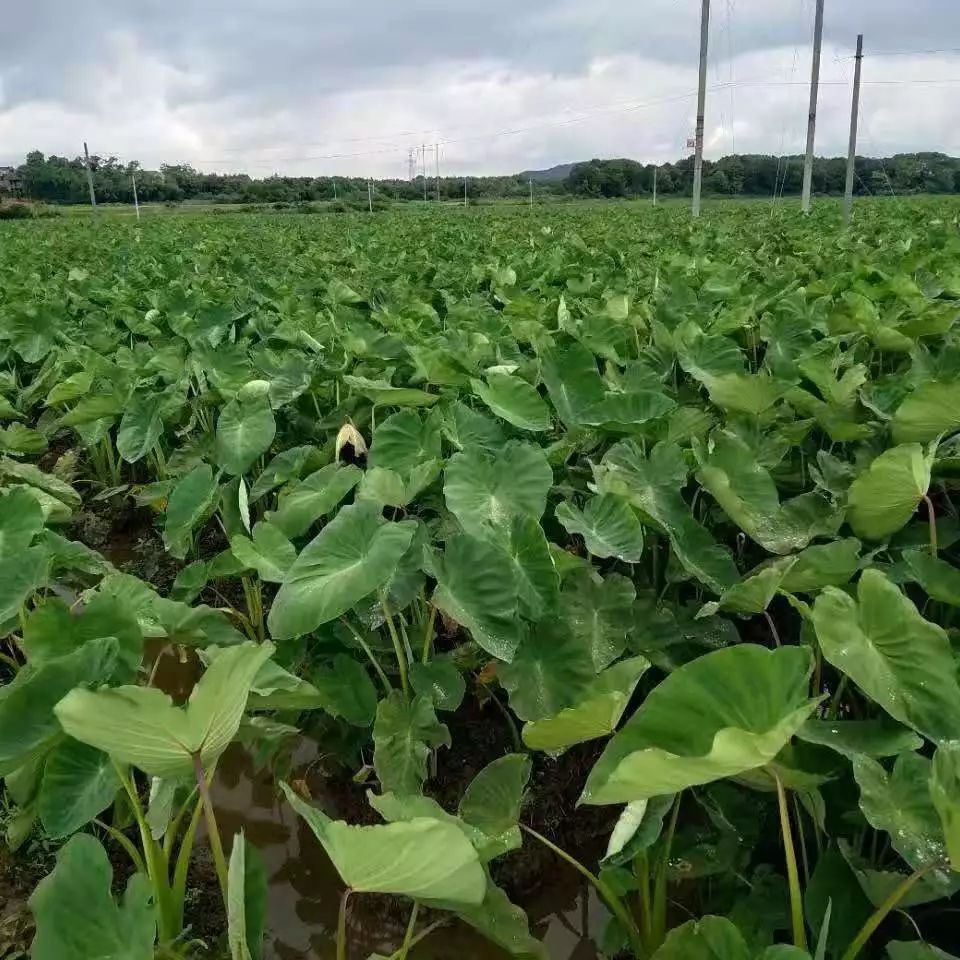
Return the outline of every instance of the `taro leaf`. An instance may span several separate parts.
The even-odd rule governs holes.
[[[261,960],[265,922],[267,887],[267,878],[263,860],[257,848],[249,844],[242,830],[234,838],[229,862],[227,890],[227,909],[228,939],[232,960]]]
[[[283,668],[272,660],[268,660],[260,669],[250,686],[250,692],[247,703],[248,710],[293,710],[326,709],[326,704],[322,695],[315,686]],[[214,647],[209,647],[199,655],[208,664],[217,658],[222,651]]]
[[[563,347],[555,347],[547,351],[542,358],[541,376],[557,414],[568,428],[580,424],[582,415],[604,398],[605,387],[598,371],[596,359],[593,353],[577,341]]]
[[[699,920],[691,920],[671,930],[660,948],[652,955],[651,960],[753,960],[752,953],[736,926],[727,919],[716,916],[706,916]],[[801,952],[800,957],[807,956]]]
[[[665,416],[675,409],[676,403],[662,392],[655,390],[639,390],[626,393],[609,393],[598,403],[582,413],[582,422],[588,425],[604,427],[611,430],[634,432],[645,423]]]
[[[477,450],[454,454],[445,469],[444,492],[447,508],[455,515],[466,532],[483,536],[488,525],[506,527],[515,516],[529,516],[539,520],[545,509],[547,495],[553,482],[553,473],[542,449],[512,440],[494,455]]]
[[[637,562],[641,558],[643,547],[643,535],[642,526],[631,506],[624,498],[610,494],[589,498],[581,511],[569,502],[561,503],[556,510],[556,517],[570,535],[577,534],[583,537],[588,552],[598,558],[614,557],[629,563]]]
[[[31,957],[37,960],[89,960],[94,957],[116,960],[153,960],[156,931],[156,918],[150,882],[144,874],[136,873],[129,880],[121,905],[115,902],[111,893],[112,871],[106,852],[95,838],[86,833],[74,837],[59,851],[54,871],[42,880],[30,897],[30,907],[35,917],[37,930],[31,949]]]
[[[154,386],[146,386],[135,391],[126,405],[117,433],[116,442],[116,450],[124,460],[130,463],[137,462],[151,451],[163,433],[163,415],[170,402],[169,397]]]
[[[819,536],[833,536],[842,521],[842,514],[817,493],[806,493],[781,504],[778,491],[768,471],[757,461],[748,445],[736,435],[727,431],[715,431],[708,445],[698,444],[694,448],[699,461],[698,480],[713,496],[727,515],[754,540],[771,553],[784,554],[805,548],[811,540]]]
[[[62,733],[54,711],[56,704],[73,689],[83,684],[99,683],[113,672],[117,656],[117,642],[113,637],[91,641],[67,655],[42,664],[39,668],[22,668],[13,680],[0,688],[0,776],[5,776],[28,761],[43,754]]]
[[[379,703],[373,729],[374,751],[374,767],[383,790],[406,794],[419,794],[427,772],[427,761],[431,749],[451,745],[450,735],[446,726],[438,721],[430,697],[418,696],[408,702],[400,691],[395,691]]]
[[[680,492],[687,481],[687,468],[680,448],[673,444],[656,443],[648,458],[636,442],[628,440],[616,444],[608,450],[599,466],[595,468],[598,493],[616,494],[625,498],[669,538],[673,552],[685,570],[717,593],[738,580],[739,574],[728,550],[716,543],[708,531],[695,520]]]
[[[460,451],[471,451],[480,449],[490,453],[496,453],[506,444],[506,437],[500,423],[489,417],[472,409],[461,402],[457,401],[450,404],[442,413],[441,428],[448,441]]]
[[[51,561],[49,551],[44,546],[34,545],[0,559],[0,637],[16,628],[16,619],[23,606],[33,593],[48,582]]]
[[[521,378],[503,373],[489,373],[487,377],[487,383],[477,380],[472,381],[473,391],[493,413],[519,429],[535,432],[550,430],[551,422],[549,409],[535,388]]]
[[[410,668],[410,678],[414,691],[418,694],[429,697],[437,710],[446,711],[454,711],[458,709],[464,697],[466,688],[464,679],[451,658],[444,657],[435,657],[427,663],[413,663]]]
[[[711,652],[675,670],[653,690],[627,724],[614,736],[590,774],[581,801],[590,804],[623,803],[679,791],[683,788],[741,774],[769,763],[810,716],[819,701],[806,698],[812,664],[809,651],[796,646],[771,650],[748,643]]]
[[[510,575],[516,581],[520,614],[534,622],[555,609],[559,596],[559,578],[547,540],[539,523],[534,517],[514,517],[510,526],[509,537],[498,538],[502,545],[510,566]]]
[[[431,406],[439,400],[439,396],[418,389],[403,387],[396,387],[383,380],[370,380],[364,377],[351,375],[343,376],[343,382],[378,406],[387,406],[410,407]]]
[[[338,717],[355,726],[368,727],[373,723],[377,705],[376,689],[365,667],[346,654],[336,654],[331,666],[321,666],[312,678],[314,685],[324,699],[324,709],[333,716]]]
[[[912,517],[919,503],[926,494],[930,483],[933,454],[925,452],[921,444],[911,443],[887,449],[871,463],[868,469],[854,480],[848,492],[848,520],[856,535],[870,539],[883,539],[903,527]]]
[[[44,528],[44,516],[39,504],[26,488],[14,488],[4,493],[0,493],[0,556],[5,560],[16,557],[32,543],[35,537]]]
[[[697,614],[698,618],[711,616],[720,610],[731,612],[747,616],[763,613],[767,608],[780,588],[785,575],[789,572],[796,561],[792,558],[783,558],[746,577],[742,581],[727,588],[720,596],[718,601],[704,604]]]
[[[910,729],[894,722],[887,718],[873,720],[808,720],[797,732],[798,739],[827,747],[852,760],[861,755],[874,758],[895,756],[901,753],[920,749],[923,744],[923,739]]]
[[[725,410],[758,416],[771,407],[789,391],[790,384],[763,373],[755,375],[737,373],[709,379],[707,384],[711,402]]]
[[[960,381],[943,382],[929,381],[919,385],[916,390],[902,402],[895,412],[892,425],[894,441],[899,444],[910,442],[927,442],[935,440],[942,435],[950,434],[960,428]]]
[[[924,619],[910,600],[880,570],[868,569],[859,580],[856,600],[838,588],[826,587],[815,602],[812,618],[824,657],[845,674],[895,719],[935,740],[960,738],[960,688],[956,676],[956,665],[947,635],[941,627]]]
[[[363,475],[362,470],[351,464],[332,463],[311,474],[281,497],[277,511],[268,515],[268,519],[273,523],[290,539],[303,535],[318,519],[332,511],[360,481]]]
[[[315,452],[316,448],[311,445],[303,445],[288,449],[276,455],[267,465],[254,482],[250,489],[249,500],[251,504],[255,503],[268,493],[290,480],[299,476],[308,460]]]
[[[518,586],[512,573],[509,560],[500,548],[486,541],[467,535],[460,535],[448,541],[443,554],[436,559],[437,587],[432,601],[446,615],[469,630],[474,640],[491,655],[508,662],[512,660],[523,635],[522,627],[518,617]]]
[[[898,756],[890,774],[876,761],[863,756],[853,759],[853,770],[860,792],[860,806],[865,818],[874,829],[888,832],[891,845],[914,870],[927,869],[931,871],[929,879],[948,885],[951,880],[940,820],[929,789],[932,761],[916,753],[908,753]]]
[[[345,508],[303,549],[290,568],[274,601],[268,620],[271,636],[282,641],[309,634],[319,626],[341,615],[385,583],[409,546],[416,528],[412,521],[384,522],[378,506],[366,502]]]
[[[252,539],[241,535],[231,537],[230,544],[232,553],[245,567],[255,569],[262,580],[269,582],[282,583],[296,558],[296,549],[279,528],[268,521],[260,521],[253,528]]]
[[[796,555],[794,565],[785,572],[780,588],[783,592],[794,593],[812,593],[827,586],[838,586],[848,583],[860,566],[860,541],[854,538],[845,538],[825,544],[810,546]]]
[[[956,956],[945,951],[933,945],[920,941],[891,941],[885,946],[890,960],[959,960]]]
[[[566,623],[559,620],[548,620],[540,623],[526,637],[511,662],[498,666],[498,677],[510,696],[510,705],[517,716],[526,721],[540,720],[554,715],[579,700],[596,675],[590,651],[582,641],[574,635]]]
[[[844,840],[840,838],[837,845],[854,874],[862,891],[876,908],[885,902],[896,892],[900,907],[905,908],[927,903],[950,896],[960,888],[960,877],[953,873],[947,881],[942,871],[925,873],[911,886],[905,895],[901,887],[909,878],[909,873],[896,868],[895,864],[890,869],[877,869],[872,867],[869,861],[856,855]]]
[[[917,582],[932,599],[954,606],[960,606],[960,571],[947,561],[931,556],[928,549],[911,549],[903,551],[902,557],[909,579]]]
[[[633,607],[636,596],[632,581],[619,574],[610,574],[604,579],[585,571],[568,580],[561,596],[560,612],[574,638],[589,651],[596,672],[604,669],[622,654],[626,646],[627,634],[633,624]]]
[[[640,678],[651,664],[644,657],[639,656],[620,661],[609,667],[592,681],[575,704],[560,710],[557,714],[525,724],[522,733],[523,742],[530,749],[557,754],[578,743],[610,735],[615,729],[627,707]]]
[[[82,502],[80,494],[71,486],[63,480],[56,476],[42,471],[32,464],[19,462],[5,457],[0,457],[0,477],[13,478],[46,493],[59,500],[71,509],[78,508]]]
[[[209,517],[216,505],[219,489],[211,467],[207,464],[201,464],[178,480],[171,493],[167,505],[163,534],[164,546],[176,559],[183,559],[189,550],[194,529]]]
[[[960,741],[952,741],[939,744],[933,758],[932,771],[929,785],[931,798],[940,820],[947,851],[953,870],[960,873]]]
[[[331,820],[319,810],[306,803],[285,783],[280,783],[288,800],[318,838],[346,885],[355,892],[374,892],[407,896],[418,900],[439,899],[461,905],[478,905],[483,901],[486,890],[486,878],[476,851],[458,827],[442,820],[425,817],[384,825],[362,827]]]
[[[102,750],[121,763],[132,764],[151,776],[172,777],[192,774],[196,756],[206,768],[221,755],[237,732],[245,709],[250,688],[263,663],[272,655],[274,648],[270,642],[259,645],[247,642],[222,651],[211,664],[195,687],[185,708],[176,707],[171,697],[154,687],[126,686],[89,691],[76,688],[57,704],[55,712],[64,730],[76,739]]]
[[[66,739],[57,745],[46,760],[38,800],[38,812],[45,831],[52,839],[66,837],[80,829],[112,803],[120,784],[113,763],[107,754],[72,739]]]
[[[531,774],[532,762],[529,756],[524,754],[509,754],[491,762],[478,773],[467,787],[459,804],[458,813],[464,822],[480,831],[493,842],[499,844],[505,849],[514,849],[520,846],[522,841],[518,824],[523,796]]]
[[[235,398],[224,407],[217,422],[215,447],[217,464],[232,476],[245,473],[258,457],[266,453],[273,441],[276,433],[276,424],[269,396],[269,382],[255,379],[242,387]]]
[[[528,918],[523,910],[511,902],[504,891],[487,876],[486,880],[487,886],[483,901],[477,906],[466,906],[447,899],[427,901],[426,905],[435,909],[453,911],[461,920],[481,933],[485,938],[501,947],[511,955],[532,960],[548,960],[544,945],[530,934]]]
[[[621,814],[609,838],[606,852],[602,862],[603,867],[620,866],[632,862],[638,854],[650,848],[657,840],[662,832],[663,822],[675,802],[674,794],[631,802],[627,805]]]
[[[395,471],[379,467],[370,468],[365,472],[357,494],[357,500],[369,500],[383,506],[390,506],[396,508],[406,507],[427,487],[439,476],[443,464],[438,460],[431,460],[414,467],[403,475]]]
[[[441,441],[439,423],[434,415],[424,421],[416,411],[406,410],[392,415],[378,425],[374,433],[368,459],[368,466],[372,468],[383,468],[404,474],[427,461],[441,459]]]

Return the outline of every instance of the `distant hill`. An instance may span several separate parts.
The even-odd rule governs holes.
[[[573,168],[577,164],[571,163],[561,164],[543,170],[529,170],[521,172],[518,176],[523,179],[528,180],[532,179],[535,182],[555,182],[565,180]]]

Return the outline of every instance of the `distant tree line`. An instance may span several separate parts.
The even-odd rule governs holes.
[[[339,200],[352,205],[366,204],[367,182],[366,178],[269,176],[258,180],[246,174],[203,173],[186,164],[161,165],[158,171],[142,169],[138,163],[121,163],[117,158],[92,156],[91,164],[98,203],[132,203],[131,175],[135,174],[140,202],[295,203]],[[886,159],[857,158],[856,193],[960,193],[960,159],[937,153],[900,154]],[[768,196],[801,192],[802,158],[759,155],[734,155],[704,163],[704,192],[713,196]],[[575,164],[565,178],[533,178],[537,196],[615,198],[649,196],[652,192],[655,166],[626,159],[598,160]],[[83,157],[69,159],[33,151],[17,169],[26,198],[53,203],[86,203],[88,192]],[[472,202],[502,198],[526,199],[530,187],[527,176],[467,177],[467,193]],[[690,195],[693,185],[693,158],[657,166],[657,188],[660,195]],[[816,158],[812,185],[816,194],[842,194],[845,178],[844,158]],[[423,177],[412,180],[376,180],[374,186],[378,201],[410,201],[424,198]],[[464,179],[445,177],[439,183],[441,200],[454,201],[463,198]],[[426,196],[436,199],[436,180],[427,178]]]

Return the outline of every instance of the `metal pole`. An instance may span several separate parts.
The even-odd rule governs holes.
[[[436,182],[436,199],[438,203],[441,199],[440,186],[439,150],[439,144],[435,144],[435,160]]]
[[[655,165],[653,173],[653,192],[652,201],[654,206],[658,205],[657,204],[657,189],[658,167]]]
[[[802,209],[805,214],[810,212],[817,107],[823,24],[824,0],[817,0],[816,6],[813,53],[805,162],[803,174],[802,201]]]
[[[855,161],[857,142],[863,42],[863,35],[858,35],[857,40],[849,141],[843,211],[843,222],[845,226],[849,225],[852,218],[854,177],[855,173]]]
[[[133,194],[133,198],[136,214],[138,224],[140,219],[140,210],[138,200],[135,171],[131,171],[131,175]]]
[[[90,165],[88,146],[86,141],[84,141],[84,149],[85,165],[89,191],[90,201],[93,213],[96,213],[96,199],[92,171]]]
[[[373,212],[372,199],[372,180],[368,179],[368,209],[371,214]]]
[[[702,182],[705,106],[707,71],[710,0],[702,0],[700,49],[699,68],[698,99],[695,136],[695,151],[692,214],[694,218],[700,217]]]

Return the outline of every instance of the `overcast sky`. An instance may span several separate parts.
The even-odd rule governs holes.
[[[162,162],[188,162],[201,169],[271,173],[406,176],[408,149],[439,141],[442,173],[507,173],[598,156],[662,162],[680,157],[694,124],[700,0],[318,0],[10,0],[0,20],[0,163],[19,163],[29,149],[75,157],[88,139],[92,152],[155,167]],[[960,154],[960,0],[827,0],[817,152],[845,154],[855,36],[862,30],[868,55],[865,60],[861,153],[880,155],[928,148]],[[804,143],[815,0],[713,0],[706,133],[708,156],[737,152],[798,153]]]

